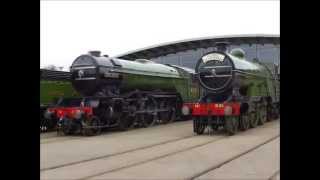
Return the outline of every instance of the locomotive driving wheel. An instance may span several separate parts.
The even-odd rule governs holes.
[[[164,100],[159,103],[159,108],[162,109],[169,109],[166,111],[161,111],[158,113],[159,119],[161,122],[161,123],[165,124],[175,121],[176,117],[176,112],[175,107],[172,106],[173,103],[170,103],[170,101]]]
[[[177,118],[176,113],[177,115],[176,108],[174,107],[172,107],[170,113],[170,117],[169,122],[172,122],[176,120]]]
[[[246,112],[246,113],[241,114],[240,118],[240,122],[239,124],[240,130],[244,131],[248,129],[249,129],[250,124],[249,113]]]
[[[274,109],[272,105],[267,105],[267,120],[265,121],[269,121],[267,122],[274,120]]]
[[[194,132],[198,134],[199,135],[203,134],[206,127],[206,123],[205,125],[202,121],[201,123],[201,117],[194,117],[193,120],[193,126]]]
[[[235,116],[225,116],[225,129],[229,135],[233,135],[237,133],[239,125],[239,117]]]
[[[248,118],[249,116],[249,122],[250,128],[254,128],[258,125],[258,121],[256,112],[250,112]]]
[[[171,107],[169,111],[163,112],[162,112],[160,117],[161,117],[162,122],[165,124],[170,123],[174,121],[175,121],[176,117],[176,109],[173,107]]]
[[[100,134],[101,130],[100,124],[101,126],[100,120],[97,116],[93,116],[92,118],[86,121],[86,123],[88,127],[83,127],[83,131],[82,131],[84,135],[89,136],[97,135]]]
[[[119,117],[118,121],[119,127],[120,130],[123,131],[131,129],[134,127],[134,123],[135,121],[134,117],[130,116],[122,116],[124,117]]]
[[[146,127],[145,128],[152,126],[156,123],[157,119],[157,114],[156,112],[157,104],[154,98],[150,96],[149,95],[147,102],[146,100],[145,108],[147,111],[147,113],[145,113],[141,114],[142,127]]]
[[[158,112],[159,119],[161,123],[165,124],[169,121],[166,120],[169,119],[169,112],[167,111],[162,111]],[[162,100],[158,103],[159,105],[159,109],[163,110],[163,109],[167,108],[165,107],[169,105],[166,104],[168,104],[166,100]]]
[[[62,124],[60,132],[57,133],[60,133],[61,132],[65,135],[71,135],[73,132],[72,123],[73,122],[67,119],[64,119]]]
[[[267,120],[267,110],[266,106],[262,105],[263,106],[260,106],[258,113],[258,125],[263,125]]]
[[[280,116],[280,110],[279,105],[275,105],[274,108],[274,119],[278,119]]]
[[[275,104],[272,105],[272,109],[271,112],[272,110],[271,115],[272,119],[275,120],[279,118],[279,110],[277,105]]]

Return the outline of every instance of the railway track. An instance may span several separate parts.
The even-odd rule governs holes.
[[[159,143],[127,150],[122,152],[105,155],[69,163],[48,168],[41,169],[41,175],[42,179],[50,179],[50,177],[54,177],[57,179],[63,179],[64,175],[69,173],[68,179],[79,179],[98,178],[103,175],[115,173],[128,169],[143,165],[148,163],[167,158],[204,147],[208,145],[213,145],[219,142],[223,142],[223,140],[233,138],[233,136],[228,136],[219,134],[214,136],[197,136],[192,134],[192,135],[182,137]],[[255,146],[244,152],[226,160],[219,165],[215,165],[214,167],[210,167],[191,177],[188,179],[194,179],[204,173],[220,166],[231,161],[232,160],[259,147],[277,137],[276,136]],[[246,131],[238,134],[241,136]],[[90,173],[87,169],[91,169]],[[135,158],[133,157],[142,157],[140,158]],[[105,166],[99,166],[99,164],[103,165]],[[78,172],[73,174],[72,172]]]
[[[136,152],[141,151],[147,151],[151,149],[155,149],[171,144],[176,144],[179,142],[185,141],[192,138],[196,138],[200,136],[195,135],[191,135],[189,136],[184,137],[177,139],[168,141],[144,147],[141,147],[123,152],[108,155],[80,161],[66,164],[49,168],[41,169],[41,173],[52,170],[61,168],[65,168],[65,167],[78,165],[84,163],[93,162],[99,160],[107,159],[111,157],[116,158],[120,156],[128,155],[129,156]],[[172,155],[186,151],[212,143],[228,137],[226,136],[220,136],[213,139],[212,138],[212,137],[207,139],[204,143],[197,143],[186,148],[181,149],[168,153],[162,154],[160,153],[151,158],[148,158],[137,162],[126,164],[122,166],[109,169],[110,170],[100,172],[89,176],[84,177],[78,179],[85,179],[112,172],[131,167],[151,161],[166,157]]]
[[[48,168],[44,168],[40,170],[43,171],[55,169],[68,166],[74,165],[86,162],[102,159],[107,158],[113,156],[123,155],[124,154],[133,152],[145,149],[151,148],[156,146],[163,145],[169,143],[175,142],[189,138],[194,137],[195,137],[195,135],[191,135],[189,136],[188,136],[172,140],[164,142],[159,143],[157,144],[153,144],[148,146],[136,148],[137,149],[133,149],[126,151],[117,153],[105,155],[89,159],[87,159],[79,161],[69,163],[61,165],[55,166]]]
[[[137,129],[130,131],[121,132],[101,135],[102,136],[82,137],[64,137],[44,139],[40,145],[41,163],[41,170],[72,162],[76,162],[84,160],[91,159],[98,157],[104,157],[107,155],[112,155],[117,154],[121,152],[125,152],[129,150],[148,146],[192,136],[195,135],[191,132],[182,129],[191,129],[193,123],[189,121],[183,121],[170,124],[163,126],[157,126],[149,128]],[[140,141],[145,138],[145,134],[149,134],[150,137],[155,137],[148,140]],[[77,149],[76,153],[80,156],[80,158],[74,157],[75,153],[70,149]],[[161,135],[166,131],[170,131],[165,136]],[[86,146],[94,150],[86,150]],[[176,129],[181,129],[177,132]],[[111,145],[113,148],[108,147]],[[62,156],[66,158],[58,157]],[[133,141],[129,140],[132,139]]]
[[[254,129],[239,134],[238,136],[224,137],[219,140],[197,147],[187,149],[180,152],[171,154],[133,166],[122,168],[118,170],[105,173],[104,174],[90,177],[89,179],[121,179],[129,177],[132,179],[148,179],[151,177],[155,179],[194,179],[206,172],[223,165],[241,156],[246,154],[279,137],[279,134],[273,132],[270,136],[269,130],[263,129],[264,133],[269,132],[261,138],[251,137],[252,141],[248,144],[239,143],[239,141],[247,138],[247,137],[257,133],[261,128]]]
[[[128,168],[136,166],[142,164],[152,161],[160,159],[166,157],[176,154],[184,152],[192,149],[206,145],[210,143],[217,141],[221,140],[227,137],[219,137],[219,138],[209,141],[205,143],[198,144],[187,148],[170,153],[163,155],[159,156],[149,159],[139,162],[135,163],[125,166],[121,167],[106,171],[97,174],[91,175],[80,179],[82,180],[94,177],[108,173],[109,173],[117,171]],[[160,145],[164,145],[168,143],[164,143]],[[193,136],[189,138],[196,137],[194,136]],[[170,143],[172,142],[167,142]],[[182,138],[181,140],[183,140]],[[153,147],[155,147],[154,145]]]
[[[217,169],[224,165],[225,165],[230,162],[253,151],[270,142],[275,140],[276,139],[280,137],[280,135],[278,135],[264,142],[259,144],[254,147],[249,149],[246,151],[236,155],[222,162],[199,173],[191,177],[190,176],[190,180],[195,180],[201,176],[204,175],[209,172]],[[271,176],[272,177],[275,175]]]
[[[90,139],[94,137],[96,137],[114,134],[120,134],[118,135],[124,134],[128,132],[135,132],[133,131],[144,129],[142,128],[136,128],[125,131],[120,131],[116,128],[110,128],[110,129],[103,131],[100,135],[94,136],[84,136],[80,134],[76,135],[58,135],[56,131],[54,132],[44,132],[40,134],[40,143],[42,144],[58,142],[64,141],[75,140],[82,139],[80,140]],[[157,124],[154,126],[148,128],[148,129],[153,128],[160,128],[158,127],[164,128],[169,125],[169,126],[173,124],[174,125],[185,122],[189,121],[191,120],[186,120],[188,121],[181,121],[173,122],[169,124]]]

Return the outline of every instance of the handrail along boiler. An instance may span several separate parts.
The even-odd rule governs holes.
[[[194,132],[198,134],[203,134],[205,129],[208,127],[215,130],[222,126],[231,135],[235,134],[239,129],[244,130],[255,127],[262,124],[267,121],[273,119],[278,118],[280,105],[279,94],[279,81],[266,65],[261,63],[246,60],[244,50],[237,48],[228,53],[225,51],[213,51],[206,54],[199,59],[196,65],[196,72],[198,80],[204,91],[198,103],[194,103],[184,104],[185,108],[191,111],[194,123]]]

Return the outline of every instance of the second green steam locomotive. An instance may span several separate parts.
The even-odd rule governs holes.
[[[268,120],[278,118],[280,107],[280,82],[277,78],[276,74],[272,72],[266,65],[258,62],[250,61],[246,60],[244,51],[240,49],[233,49],[230,53],[218,51],[209,52],[199,59],[196,66],[197,78],[204,90],[203,94],[198,103],[189,104],[189,109],[192,113],[194,124],[194,131],[198,134],[202,134],[207,126],[216,131],[219,127],[223,127],[231,135],[235,134],[238,130],[245,130],[249,128],[264,124]]]

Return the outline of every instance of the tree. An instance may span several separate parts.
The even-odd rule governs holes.
[[[60,71],[64,69],[64,67],[62,66],[58,66],[60,67],[53,65],[47,65],[49,66],[45,66],[44,69],[51,70]]]

